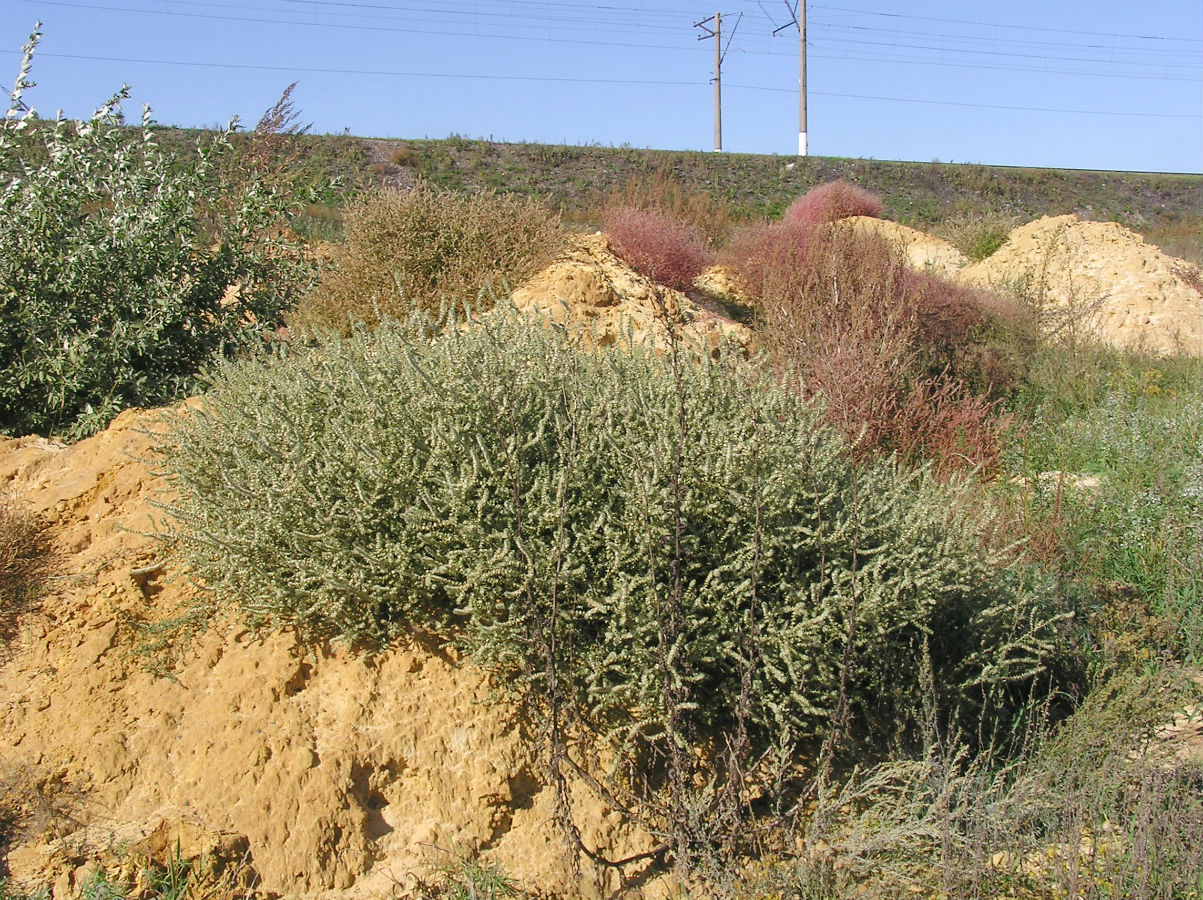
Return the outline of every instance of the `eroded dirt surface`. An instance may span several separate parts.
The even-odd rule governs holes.
[[[578,884],[562,864],[563,846],[540,770],[512,708],[494,701],[484,674],[452,656],[411,645],[369,657],[340,648],[303,646],[289,633],[258,638],[235,622],[223,622],[166,665],[167,676],[149,673],[134,618],[159,619],[175,608],[189,587],[162,571],[141,572],[154,559],[150,501],[159,485],[145,460],[152,440],[144,432],[162,414],[128,411],[105,432],[69,448],[39,439],[0,440],[0,481],[46,518],[63,560],[41,612],[27,617],[0,675],[0,769],[48,798],[56,813],[9,856],[17,882],[57,885],[56,897],[79,883],[88,858],[113,858],[121,848],[158,832],[199,834],[233,847],[245,840],[247,861],[264,890],[287,896],[389,896],[413,883],[413,875],[462,853],[493,859],[525,884],[595,895],[605,886],[589,874]],[[591,845],[627,855],[647,847],[642,839],[582,792],[576,818]]]
[[[1046,329],[1069,340],[1101,340],[1115,345],[1163,354],[1203,354],[1203,297],[1200,293],[1199,269],[1184,261],[1169,256],[1119,224],[1084,221],[1068,215],[1040,219],[1013,230],[1007,242],[991,256],[961,270],[959,277],[972,284],[1004,290],[1017,290],[1042,309]]]

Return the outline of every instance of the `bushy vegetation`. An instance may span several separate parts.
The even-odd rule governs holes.
[[[781,373],[800,380],[803,390],[824,397],[828,415],[864,452],[895,451],[912,462],[927,457],[943,472],[966,467],[989,471],[997,468],[1004,424],[997,402],[1017,385],[1022,372],[1022,353],[1031,329],[1022,308],[995,297],[952,284],[931,274],[914,272],[883,237],[849,227],[782,222],[750,227],[738,235],[724,257],[727,265],[756,305],[760,338]]]
[[[793,202],[784,212],[783,221],[789,225],[810,226],[835,222],[841,219],[857,216],[880,217],[883,210],[883,204],[880,198],[858,186],[843,180],[837,180],[813,188]]]
[[[1203,660],[1203,472],[1203,366],[1198,359],[1162,360],[1097,349],[1075,363],[1073,384],[1064,383],[1061,365],[1047,358],[1038,359],[1020,411],[1024,427],[1013,436],[1006,466],[1022,486],[1011,489],[1015,530],[1028,538],[1030,552],[1048,568],[1077,580],[1092,599],[1089,613],[1105,637],[1095,664],[1107,670],[1159,658],[1197,667]]]
[[[20,326],[0,336],[0,429],[86,435],[126,405],[158,403],[198,386],[197,369],[221,358],[201,405],[173,418],[159,449],[179,497],[163,549],[205,586],[180,622],[197,627],[219,610],[374,652],[406,638],[460,647],[524,704],[571,848],[596,858],[573,826],[569,782],[584,776],[612,808],[662,841],[650,856],[671,863],[706,896],[1203,896],[1199,773],[1158,750],[1157,729],[1186,704],[1203,651],[1203,376],[1198,361],[1158,360],[1039,340],[1024,308],[908,269],[884,240],[830,223],[849,215],[881,215],[881,200],[843,181],[801,196],[779,222],[743,230],[725,258],[755,306],[771,373],[728,358],[696,359],[683,350],[580,353],[565,335],[493,314],[486,326],[403,317],[466,301],[484,308],[555,255],[560,222],[542,206],[487,192],[469,198],[429,186],[367,194],[346,212],[346,247],[293,322],[339,332],[252,356],[304,277],[278,235],[291,181],[284,138],[300,136],[284,96],[263,127],[280,141],[227,132],[180,156],[150,126],[122,128],[119,95],[87,123],[39,123],[15,113],[28,82],[30,44],[0,138],[0,312]],[[644,151],[626,151],[646,177],[608,195],[626,221],[608,224],[616,250],[655,280],[688,288],[705,255],[761,197],[689,193]],[[0,629],[34,599],[47,562],[37,520],[6,495],[0,498]],[[984,167],[958,175],[1006,209],[949,223],[947,235],[974,259],[997,249],[1017,200]],[[96,872],[83,896],[186,896],[209,890],[181,865],[132,880]],[[430,890],[448,896],[514,892],[505,874],[467,858]],[[827,169],[808,159],[791,176],[774,161],[774,210]],[[310,233],[340,237],[343,215],[325,203],[304,212]],[[591,148],[538,148],[542,170],[565,172]],[[436,175],[424,142],[411,142],[391,163]],[[723,183],[714,157],[676,159],[707,185]],[[942,477],[967,468],[1000,478],[949,487]],[[914,203],[905,215],[928,222],[939,210]]]
[[[967,211],[951,215],[930,229],[931,233],[948,241],[959,250],[972,262],[979,261],[992,255],[1007,242],[1011,231],[1023,223],[1018,216],[976,211]]]
[[[135,135],[121,126],[124,88],[85,122],[60,121],[33,129],[32,113],[19,113],[38,33],[28,42],[8,114],[0,130],[0,315],[7,325],[0,333],[0,432],[59,434],[75,439],[103,427],[124,407],[157,405],[193,390],[198,370],[213,359],[260,347],[306,276],[296,248],[279,237],[287,199],[260,179],[249,175],[237,190],[216,188],[213,175],[229,148],[230,131],[205,139],[186,157],[171,155],[160,146],[147,109]],[[30,134],[38,150],[30,153]]]
[[[609,237],[611,248],[615,254],[637,272],[658,283],[683,291],[688,290],[706,266],[708,257],[701,239],[683,222],[657,210],[619,207],[605,211],[601,225]]]
[[[686,225],[690,232],[701,237],[708,250],[724,246],[737,222],[737,217],[728,199],[710,190],[689,190],[666,168],[660,167],[649,174],[632,178],[622,185],[605,192],[599,192],[590,209],[573,216],[592,225],[600,224],[608,210],[623,208],[654,211]]]
[[[415,310],[436,314],[445,306],[468,301],[483,309],[548,263],[559,249],[562,236],[559,218],[539,202],[486,191],[468,196],[422,184],[410,190],[382,189],[367,192],[351,204],[344,216],[346,243],[335,248],[334,262],[294,316],[295,324],[349,332],[353,320],[374,324],[384,316],[404,317]]]
[[[599,735],[666,772],[666,796],[642,794],[641,776],[612,788],[674,838],[679,860],[701,839],[683,817],[700,804],[707,820],[744,791],[735,772],[768,784],[769,772],[744,768],[778,745],[789,761],[800,742],[882,743],[909,734],[925,702],[937,703],[942,715],[1000,725],[1021,689],[1042,671],[1056,641],[1058,612],[977,540],[983,525],[927,477],[884,464],[853,465],[842,440],[806,401],[737,370],[682,355],[658,358],[650,352],[582,354],[560,333],[506,320],[428,340],[429,322],[324,341],[311,353],[222,368],[201,409],[177,419],[162,448],[178,499],[169,548],[210,589],[213,602],[242,610],[254,622],[374,646],[410,634],[448,634],[540,711],[565,747]],[[728,778],[702,791],[695,781],[725,747],[739,747]],[[924,664],[934,672],[930,697],[919,681]]]

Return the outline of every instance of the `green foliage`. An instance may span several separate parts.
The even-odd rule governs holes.
[[[933,233],[951,243],[973,262],[989,257],[1007,242],[1011,231],[1021,223],[1020,217],[973,209],[948,216],[933,229]]]
[[[1149,631],[1137,651],[1146,661],[1161,653],[1187,662],[1203,660],[1203,533],[1203,370],[1198,359],[1153,360],[1100,351],[1075,368],[1081,375],[1065,393],[1055,390],[1066,380],[1061,368],[1046,358],[1033,371],[1044,382],[1031,385],[1027,396],[1035,405],[1021,412],[1025,420],[1008,453],[1008,470],[1020,480],[1011,487],[1019,528],[1028,535],[1032,552],[1050,568],[1078,579],[1105,606],[1129,597],[1139,618],[1152,617],[1166,626]],[[1077,487],[1079,475],[1093,476],[1097,486]],[[1108,618],[1115,610],[1097,609]]]
[[[755,377],[748,369],[680,356],[675,371],[651,352],[580,354],[564,334],[496,318],[483,326],[430,338],[427,320],[319,342],[310,352],[279,355],[270,365],[232,364],[220,369],[202,407],[172,419],[160,449],[178,498],[166,549],[210,590],[198,602],[242,610],[253,623],[378,647],[406,634],[447,634],[527,700],[579,711],[589,728],[632,750],[692,742],[699,753],[715,733],[746,732],[760,751],[786,736],[822,738],[838,718],[854,738],[885,738],[906,727],[922,704],[918,670],[929,646],[943,709],[975,713],[1039,672],[1052,649],[1055,616],[1024,591],[977,539],[982,523],[923,473],[907,474],[888,464],[855,467],[843,443],[808,403]]]
[[[212,176],[229,146],[230,131],[198,145],[188,158],[173,157],[161,147],[146,109],[139,131],[121,127],[125,87],[85,122],[59,121],[33,129],[31,114],[17,115],[39,33],[28,44],[9,113],[0,130],[0,315],[7,325],[0,333],[0,431],[11,434],[54,433],[75,438],[102,428],[123,407],[156,405],[192,390],[198,369],[215,358],[263,345],[262,333],[280,318],[304,275],[293,248],[269,235],[285,211],[285,198],[254,177],[233,194],[218,191]],[[44,152],[27,155],[25,131],[31,131]]]
[[[476,298],[482,306],[536,272],[556,254],[562,237],[558,218],[540,203],[485,191],[468,197],[423,184],[411,190],[383,189],[365,193],[345,211],[346,244],[336,248],[335,266],[327,272],[293,319],[296,324],[347,331],[353,319],[375,324],[383,316],[404,316],[415,310],[437,313],[451,298]]]

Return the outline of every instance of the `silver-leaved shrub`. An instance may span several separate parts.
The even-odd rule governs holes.
[[[841,719],[848,734],[887,737],[934,701],[946,710],[973,709],[1038,676],[1054,648],[1056,615],[1017,579],[1000,554],[982,549],[983,516],[931,477],[884,462],[853,464],[844,441],[813,405],[762,379],[745,363],[621,350],[582,354],[561,331],[494,314],[482,325],[432,335],[430,322],[396,323],[259,360],[222,365],[200,407],[170,414],[160,450],[177,497],[167,511],[176,524],[163,539],[179,564],[208,588],[196,602],[239,611],[256,624],[377,648],[414,634],[454,641],[524,695],[548,696],[582,713],[599,732],[652,744],[674,734],[700,737],[735,727],[762,750],[785,733],[819,739]]]

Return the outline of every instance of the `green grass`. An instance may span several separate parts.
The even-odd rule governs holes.
[[[449,189],[472,191],[486,186],[543,198],[566,214],[586,212],[627,183],[661,173],[674,178],[690,193],[706,192],[728,204],[736,218],[776,217],[796,198],[816,185],[844,178],[884,198],[886,217],[923,228],[968,215],[1028,220],[1041,216],[1076,212],[1088,218],[1111,220],[1170,239],[1179,251],[1198,230],[1198,211],[1203,205],[1203,176],[1045,169],[925,162],[898,162],[846,158],[651,150],[627,147],[509,144],[455,137],[442,140],[405,140],[409,167],[432,183]],[[388,160],[390,142],[378,141],[380,158]],[[496,181],[499,169],[506,174],[501,182]]]
[[[1070,366],[1053,367],[1046,357],[1035,370],[1047,383],[1030,387],[1020,429],[1008,453],[1008,469],[1022,484],[1008,489],[1034,553],[1057,572],[1074,577],[1095,599],[1095,612],[1114,617],[1117,602],[1127,608],[1125,629],[1140,628],[1143,646],[1135,650],[1146,658],[1161,654],[1195,666],[1203,661],[1203,376],[1203,362],[1197,359],[1159,360],[1098,351]],[[1096,477],[1097,487],[1077,487],[1076,474]],[[1066,384],[1066,371],[1075,375],[1072,390]]]

